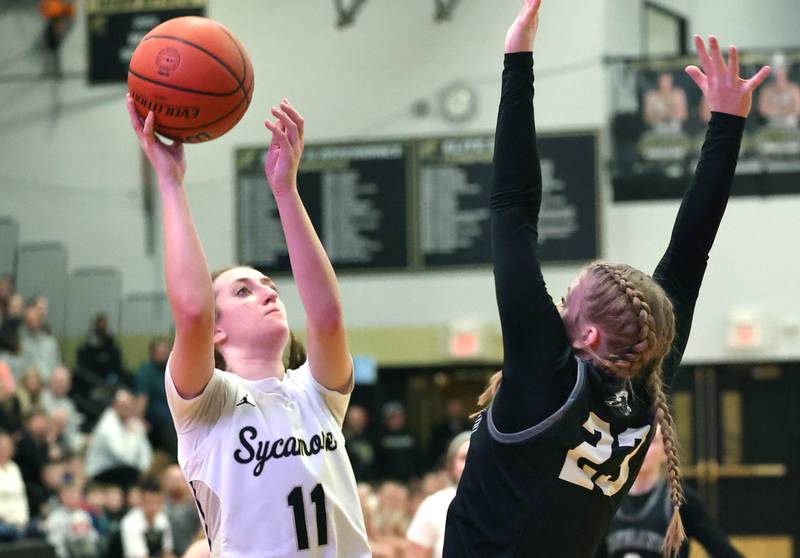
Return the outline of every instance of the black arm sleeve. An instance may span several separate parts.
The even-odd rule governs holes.
[[[686,500],[680,509],[681,517],[683,521],[687,536],[698,541],[712,558],[744,558],[730,543],[727,536],[716,522],[707,514],[698,497],[692,490],[684,488]]]
[[[556,411],[566,399],[574,381],[574,375],[559,373],[559,362],[563,363],[568,346],[565,329],[557,310],[546,288],[537,254],[537,224],[542,194],[541,172],[536,144],[533,108],[533,68],[532,53],[506,54],[494,149],[494,182],[490,203],[495,289],[502,331],[504,352],[503,379],[493,406],[493,418],[502,431],[516,431],[532,426]]]
[[[676,334],[672,349],[665,359],[664,368],[664,384],[670,386],[682,358],[689,336],[694,309],[706,267],[709,254],[726,207],[732,184],[745,122],[744,118],[715,111],[712,116],[692,183],[683,198],[674,226],[669,246],[653,274],[654,279],[665,289],[674,306],[676,322]]]

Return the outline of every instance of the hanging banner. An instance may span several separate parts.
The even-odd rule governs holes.
[[[622,62],[612,65],[612,116],[611,129],[614,146],[611,167],[615,201],[680,198],[688,185],[697,163],[711,113],[699,89],[684,71],[685,65],[697,63],[693,58],[651,62]],[[772,74],[755,93],[742,144],[732,195],[768,195],[800,193],[800,51],[791,53],[740,53],[741,75],[749,78],[764,64],[772,66]]]

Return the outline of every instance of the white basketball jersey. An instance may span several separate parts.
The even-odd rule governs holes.
[[[283,379],[271,378],[253,381],[216,369],[202,394],[187,401],[176,392],[168,367],[165,379],[168,401],[178,435],[178,457],[181,468],[192,489],[213,557],[253,557],[351,558],[371,556],[353,472],[346,452],[341,427],[350,396],[329,390],[315,381],[306,362],[299,369],[287,371]]]

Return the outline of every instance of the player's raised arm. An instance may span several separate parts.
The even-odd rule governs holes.
[[[168,296],[176,329],[175,341],[170,359],[170,372],[175,386],[182,397],[191,398],[201,393],[213,373],[213,330],[214,316],[212,288],[205,257],[193,222],[188,199],[183,182],[186,166],[183,145],[179,142],[165,144],[154,134],[154,115],[151,111],[144,120],[137,114],[132,97],[127,96],[127,104],[131,123],[140,145],[156,172],[163,213],[165,278]]]
[[[304,120],[294,107],[284,99],[278,107],[271,108],[275,121],[266,120],[265,125],[273,135],[265,163],[265,171],[277,205],[287,244],[291,267],[306,314],[307,351],[310,369],[316,380],[326,388],[341,392],[350,392],[352,376],[352,369],[345,332],[342,306],[335,274],[329,259],[315,231],[297,190],[297,173],[304,146]]]

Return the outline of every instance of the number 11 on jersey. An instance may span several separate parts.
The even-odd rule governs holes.
[[[305,550],[309,548],[309,540],[305,508],[304,496],[302,486],[297,486],[292,489],[287,498],[288,505],[293,509],[294,519],[298,546],[298,550]],[[316,511],[315,515],[317,530],[317,545],[322,546],[327,544],[327,522],[326,503],[324,490],[321,484],[317,484],[311,492],[310,495]]]

